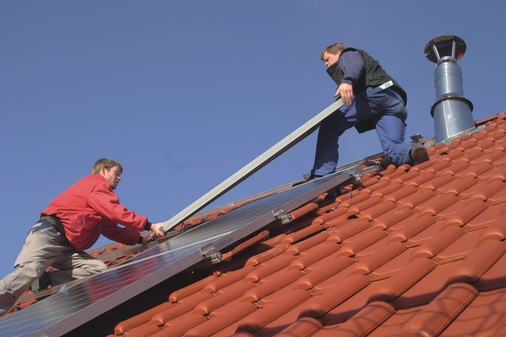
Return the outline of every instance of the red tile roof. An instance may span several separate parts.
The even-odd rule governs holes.
[[[481,129],[476,133],[459,137],[448,144],[441,143],[429,149],[430,161],[416,166],[388,166],[385,170],[364,175],[360,183],[327,193],[291,213],[289,223],[269,226],[223,253],[224,260],[207,271],[196,282],[188,282],[175,290],[159,293],[159,305],[137,315],[111,323],[110,336],[233,336],[237,337],[298,336],[506,336],[506,113],[476,123]],[[111,264],[118,263],[135,253],[135,248],[111,245],[106,249],[94,252]],[[195,226],[206,217],[200,215],[187,223]],[[209,217],[219,216],[218,210]]]

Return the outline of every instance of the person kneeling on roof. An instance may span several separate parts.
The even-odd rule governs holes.
[[[375,128],[385,155],[390,162],[396,165],[408,164],[415,165],[429,160],[426,148],[419,142],[412,144],[404,141],[407,115],[406,105],[407,101],[407,94],[393,78],[387,74],[376,60],[363,50],[348,47],[339,42],[328,46],[319,54],[329,75],[338,86],[334,97],[341,97],[345,106],[335,112],[321,123],[318,134],[314,165],[308,179],[328,175],[335,171],[338,160],[338,139],[348,129],[354,127],[361,133]]]
[[[155,236],[160,237],[164,235],[162,223],[153,224],[144,216],[129,210],[121,204],[114,191],[121,179],[122,167],[119,163],[111,159],[103,158],[94,163],[92,174],[81,179],[57,196],[41,214],[40,218],[30,230],[23,247],[14,264],[15,270],[0,281],[0,315],[4,315],[15,303],[18,298],[31,286],[33,291],[38,291],[46,288],[50,285],[57,285],[98,273],[106,269],[105,263],[84,252],[95,244],[101,234],[112,240],[128,245],[145,244]],[[57,269],[49,272],[45,271],[50,266]],[[150,231],[140,235],[143,230]]]

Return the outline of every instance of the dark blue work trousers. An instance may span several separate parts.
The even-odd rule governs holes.
[[[319,128],[314,166],[311,173],[318,176],[322,176],[334,172],[337,166],[338,158],[339,138],[346,130],[355,126],[361,122],[368,121],[373,122],[383,150],[390,162],[396,165],[401,165],[405,163],[413,163],[410,156],[411,142],[405,142],[405,133],[407,113],[404,101],[395,91],[390,88],[385,89],[368,87],[364,92],[356,94],[352,105],[344,107],[331,115],[323,121]]]

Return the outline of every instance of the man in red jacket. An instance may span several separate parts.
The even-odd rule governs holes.
[[[0,316],[10,309],[20,295],[32,285],[32,290],[37,291],[51,285],[61,284],[98,273],[108,268],[103,262],[84,252],[96,242],[101,234],[112,240],[129,245],[147,243],[155,234],[158,238],[164,235],[162,223],[151,224],[146,217],[129,210],[121,204],[114,191],[121,179],[122,167],[118,162],[110,159],[99,159],[93,166],[92,174],[81,179],[55,198],[46,209],[41,212],[41,217],[31,229],[26,237],[26,241],[15,263],[15,270],[0,281]],[[57,269],[50,272],[44,271],[51,266]],[[151,231],[147,235],[141,235],[140,231]]]

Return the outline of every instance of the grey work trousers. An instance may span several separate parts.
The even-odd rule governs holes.
[[[0,281],[0,317],[13,306],[18,298],[30,287],[32,283],[38,279],[49,266],[53,267],[57,270],[50,271],[49,276],[53,285],[62,284],[80,278],[86,277],[100,272],[108,268],[103,262],[95,258],[84,252],[79,252],[68,246],[64,237],[47,222],[37,222],[32,228],[28,234],[24,245],[15,262],[14,266],[15,270]]]

